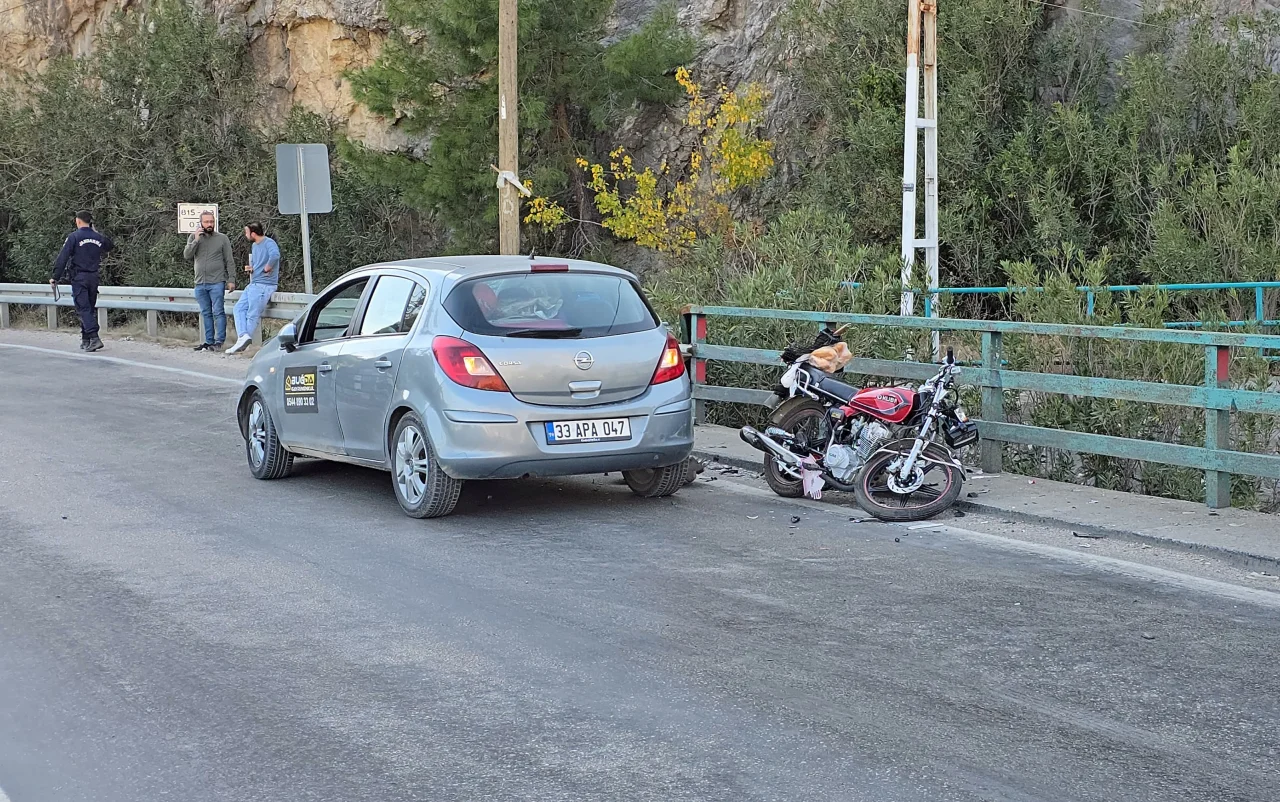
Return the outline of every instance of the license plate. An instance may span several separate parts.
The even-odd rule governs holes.
[[[547,443],[552,445],[561,444],[631,440],[630,422],[628,418],[601,419],[545,422]]]

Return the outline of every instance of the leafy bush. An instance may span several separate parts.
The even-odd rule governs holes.
[[[222,230],[233,236],[239,258],[247,262],[248,246],[237,234],[246,222],[262,220],[282,247],[284,288],[302,290],[300,232],[295,218],[276,214],[274,143],[280,141],[322,142],[335,149],[339,138],[332,123],[296,108],[285,120],[263,122],[251,90],[253,82],[243,39],[219,32],[215,19],[178,0],[156,0],[140,9],[116,15],[102,33],[93,56],[55,61],[45,73],[30,75],[0,93],[0,280],[45,281],[77,208],[88,208],[119,246],[103,265],[107,283],[184,287],[191,282],[191,265],[181,259],[185,236],[176,232],[176,205],[180,202],[219,202]],[[338,201],[332,214],[312,216],[312,249],[317,287],[353,266],[393,256],[418,255],[431,246],[431,235],[391,191],[357,180],[344,161],[333,159],[333,190]]]
[[[1107,63],[1109,20],[1066,13],[1049,28],[1044,5],[978,0],[949,7],[939,18],[942,283],[956,286],[1005,284],[1009,277],[1003,265],[1030,259],[1043,267],[1065,246],[1077,247],[1090,259],[1105,253],[1108,283],[1275,280],[1280,237],[1280,77],[1273,69],[1280,51],[1280,27],[1274,14],[1218,14],[1214,3],[1184,0],[1147,15],[1135,50],[1119,64]],[[799,55],[795,77],[811,121],[788,141],[792,155],[813,165],[804,176],[800,202],[842,212],[855,224],[854,241],[892,246],[899,239],[901,142],[903,13],[894,0],[796,0],[788,31]]]
[[[489,166],[497,162],[497,0],[394,0],[386,8],[394,30],[375,64],[350,76],[357,96],[369,109],[414,133],[431,135],[430,143],[423,154],[384,154],[357,147],[346,151],[370,179],[399,189],[409,203],[442,219],[454,250],[490,250],[497,233],[497,195]],[[677,25],[674,4],[662,3],[639,32],[606,44],[608,17],[614,0],[524,0],[519,8],[519,105],[521,174],[543,194],[580,219],[590,218],[589,191],[576,159],[602,157],[597,141],[606,130],[641,103],[674,101],[680,90],[668,73],[692,58],[695,42]],[[593,245],[589,227],[578,227],[538,243],[540,251],[555,247],[580,253]]]

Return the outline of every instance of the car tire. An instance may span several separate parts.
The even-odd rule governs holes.
[[[439,465],[421,419],[412,412],[405,414],[398,422],[391,440],[391,458],[393,489],[402,510],[408,516],[421,519],[446,516],[454,511],[464,482],[447,475]]]
[[[687,460],[689,468],[683,483],[686,486],[694,483],[698,475],[704,472],[705,466],[703,462],[695,457],[691,456]]]
[[[246,455],[252,475],[259,480],[273,480],[286,477],[291,471],[295,456],[281,444],[277,431],[265,400],[259,391],[254,391],[245,410],[245,427]]]
[[[634,494],[645,498],[667,497],[673,495],[684,485],[691,469],[689,460],[685,459],[673,465],[660,468],[623,471],[623,478]]]

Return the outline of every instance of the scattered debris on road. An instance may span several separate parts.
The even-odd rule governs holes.
[[[1072,531],[1072,535],[1078,538],[1099,539],[1103,539],[1105,535],[1093,532],[1088,532]]]

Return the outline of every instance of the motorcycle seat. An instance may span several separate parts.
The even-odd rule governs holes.
[[[839,381],[826,372],[807,364],[806,369],[814,383],[819,389],[847,403],[859,392],[861,388],[852,387]]]

